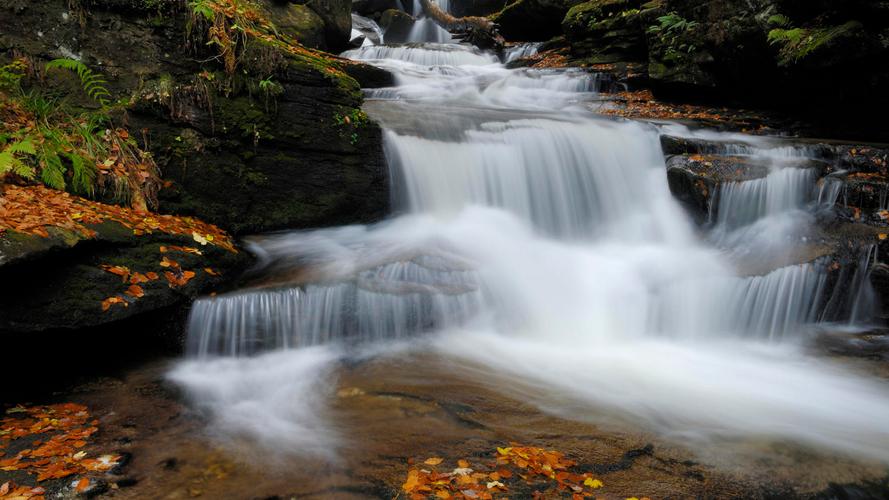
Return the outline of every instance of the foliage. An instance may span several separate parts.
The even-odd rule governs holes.
[[[668,14],[657,18],[659,25],[650,26],[647,31],[650,34],[667,34],[684,32],[696,27],[698,23],[694,21],[690,21],[686,19],[674,12]]]
[[[358,143],[359,137],[356,130],[366,125],[369,121],[368,115],[361,110],[353,107],[347,114],[336,113],[334,116],[334,121],[337,126],[341,128],[341,136],[345,136],[346,133],[349,133],[350,144],[354,145]]]
[[[791,25],[791,20],[786,16],[781,14],[777,14],[769,17],[767,21],[769,25],[780,27],[786,27]]]
[[[269,23],[265,20],[260,7],[250,0],[189,0],[188,4],[191,14],[187,28],[190,37],[206,38],[205,44],[215,47],[228,75],[234,75],[240,57],[246,49],[249,34],[270,27]]]
[[[680,59],[687,54],[693,54],[698,48],[692,43],[686,43],[685,38],[686,34],[698,27],[697,21],[689,21],[675,12],[671,12],[666,15],[657,18],[659,24],[650,26],[647,30],[648,34],[656,36],[662,40],[666,48],[665,55],[665,59],[670,60]]]
[[[862,25],[856,21],[851,21],[842,25],[822,28],[793,28],[789,26],[789,20],[782,25],[786,27],[772,29],[767,36],[770,44],[780,46],[779,53],[779,64],[785,66],[797,63],[825,45],[841,36],[853,31]]]
[[[20,83],[28,66],[26,61],[23,59],[17,59],[8,64],[0,67],[0,92],[5,91],[10,91],[19,88]]]
[[[104,107],[109,105],[111,94],[105,86],[107,82],[101,75],[92,71],[82,62],[74,59],[66,58],[64,59],[56,59],[46,64],[46,70],[57,69],[64,69],[75,72],[78,76],[84,91],[88,96]]]
[[[66,190],[85,196],[95,196],[98,187],[115,199],[128,202],[140,210],[147,210],[149,205],[154,203],[159,182],[156,166],[150,154],[141,150],[125,129],[115,128],[109,114],[111,107],[110,94],[104,78],[79,61],[68,59],[58,59],[46,64],[47,70],[60,69],[71,71],[77,75],[85,93],[101,106],[98,110],[76,111],[63,101],[47,98],[36,87],[25,93],[21,83],[27,62],[21,60],[3,67],[3,81],[7,83],[0,93],[0,179],[11,175],[27,181],[39,180],[44,184],[55,189]]]

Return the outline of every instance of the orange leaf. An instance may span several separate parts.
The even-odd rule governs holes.
[[[118,296],[113,296],[105,299],[102,303],[102,311],[108,311],[113,304],[121,304],[125,307],[128,307],[126,300]]]
[[[438,465],[442,463],[443,459],[439,457],[432,457],[424,461],[425,464],[430,465]]]
[[[141,286],[133,284],[128,287],[126,294],[132,297],[136,298],[140,298],[144,296],[144,292]]]
[[[90,484],[90,480],[87,478],[81,478],[76,484],[76,491],[80,493],[81,493],[85,491],[89,488]]]

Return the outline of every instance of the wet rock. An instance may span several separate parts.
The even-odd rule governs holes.
[[[385,41],[388,43],[402,43],[407,42],[409,34],[415,21],[413,17],[402,10],[391,9],[382,13],[379,24],[385,34]]]
[[[96,231],[95,238],[58,228],[51,228],[47,237],[8,231],[0,236],[0,276],[4,283],[16,283],[0,291],[0,332],[30,332],[57,329],[75,329],[111,323],[159,310],[178,304],[186,304],[199,294],[226,281],[225,275],[237,274],[249,261],[244,253],[235,253],[212,245],[200,246],[191,238],[158,232],[137,236],[131,230],[116,222],[107,221],[99,225],[86,226]],[[102,269],[101,265],[122,266],[134,272],[159,274],[157,279],[138,283],[145,295],[138,298],[125,293],[131,283],[122,281],[122,277]],[[172,258],[184,269],[196,273],[184,286],[173,287],[164,277],[164,272],[171,270],[160,265],[164,255]],[[203,255],[180,253],[173,255],[160,253],[160,246],[199,246]],[[115,296],[125,299],[126,306],[118,302],[103,312],[103,300]]]
[[[650,9],[644,9],[642,0],[592,0],[574,6],[568,12],[562,22],[564,33],[573,54],[587,63],[593,64],[623,62],[647,62],[647,47],[644,33],[650,22]]]
[[[570,8],[579,2],[576,0],[517,0],[505,6],[505,7],[489,18],[499,25],[500,34],[509,41],[544,41],[561,34],[561,23]]]
[[[374,17],[378,18],[384,12],[391,9],[396,10],[401,10],[400,0],[353,0],[352,5],[352,11],[366,17]]]
[[[394,75],[388,71],[372,65],[354,62],[343,65],[344,72],[357,81],[361,87],[365,89],[389,87],[395,85]]]
[[[327,46],[325,22],[323,18],[306,5],[301,5],[289,3],[276,3],[269,2],[266,7],[268,17],[280,32],[293,38],[308,47],[323,48]]]
[[[501,10],[509,3],[508,0],[449,0],[450,12],[457,17],[476,16],[487,17]]]
[[[351,15],[351,0],[309,0],[304,4],[319,16],[323,20],[325,40],[327,48],[333,51],[338,51],[346,48],[350,37],[352,24]]]

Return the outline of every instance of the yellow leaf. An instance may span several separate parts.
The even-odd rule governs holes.
[[[209,241],[209,238],[206,238],[199,233],[193,231],[192,235],[193,239],[197,242],[202,245],[207,245]]]
[[[584,485],[594,489],[598,488],[602,488],[603,484],[600,480],[591,478],[587,478],[584,482]]]
[[[442,463],[443,459],[439,457],[431,457],[433,458],[428,458],[424,463],[428,465],[437,465],[441,463]]]
[[[499,454],[504,455],[509,455],[509,454],[512,449],[513,448],[509,447],[504,448],[498,447],[497,450]]]
[[[888,237],[889,237],[886,233],[880,233],[878,236],[879,240],[884,240]]]

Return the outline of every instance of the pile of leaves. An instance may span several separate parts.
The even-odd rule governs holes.
[[[17,406],[6,411],[7,416],[0,421],[0,471],[22,471],[36,475],[37,482],[77,475],[106,472],[117,466],[121,458],[117,455],[104,455],[93,457],[83,450],[91,436],[98,431],[98,420],[92,419],[86,406],[72,403],[27,407]],[[8,482],[0,486],[0,498],[42,498],[43,489],[38,487],[18,486]],[[26,440],[29,447],[7,457],[6,451],[16,440]],[[76,482],[75,490],[83,491],[89,488],[91,479],[84,477]]]
[[[451,499],[482,499],[507,498],[511,490],[519,486],[519,481],[536,488],[533,494],[534,498],[551,497],[554,492],[560,497],[570,497],[576,500],[595,496],[595,491],[604,484],[590,473],[579,473],[571,471],[577,464],[558,451],[519,445],[514,443],[508,447],[498,447],[493,460],[487,467],[480,464],[474,465],[462,458],[456,462],[457,467],[450,470],[440,468],[444,460],[438,457],[429,458],[420,465],[411,467],[401,489],[413,500],[430,498]]]
[[[233,252],[236,251],[230,237],[217,227],[193,218],[153,214],[87,200],[67,193],[39,186],[25,186],[7,185],[0,188],[0,234],[8,230],[48,237],[47,227],[56,227],[75,232],[87,238],[96,237],[96,232],[87,226],[110,221],[119,223],[133,231],[134,235],[150,234],[156,231],[170,234],[190,236],[201,245],[212,244]]]
[[[680,104],[664,103],[656,100],[651,92],[647,90],[620,92],[609,95],[609,105],[605,106],[598,110],[601,114],[630,118],[670,120],[700,120],[721,123],[729,123],[745,132],[751,131],[758,126],[742,112],[735,113],[725,108],[717,109],[687,104]]]

